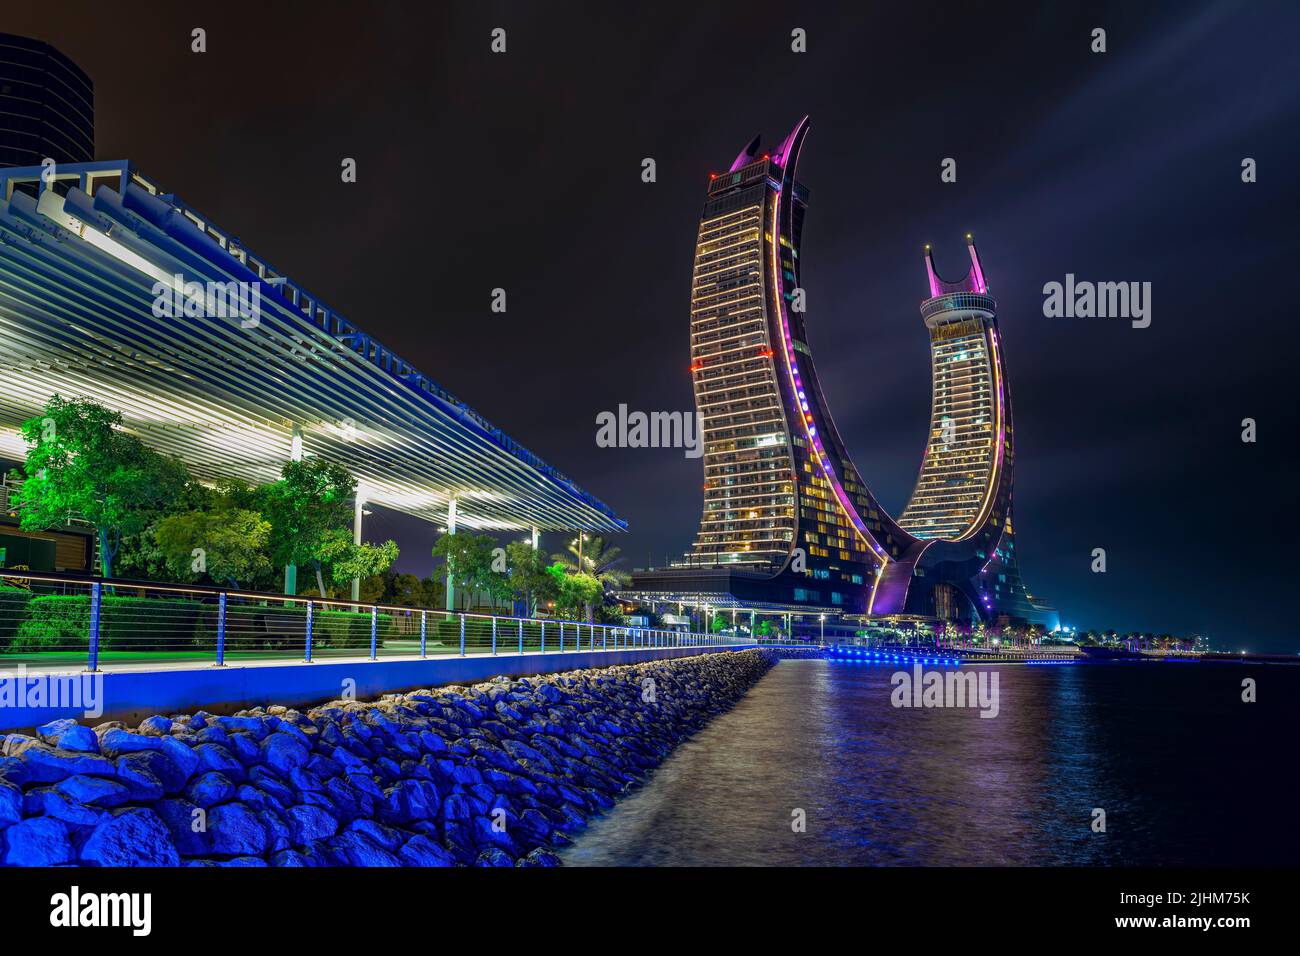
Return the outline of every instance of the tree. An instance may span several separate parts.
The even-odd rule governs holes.
[[[271,525],[270,550],[275,564],[308,566],[314,569],[319,596],[327,597],[326,579],[327,571],[332,582],[341,586],[356,577],[367,578],[386,570],[398,556],[397,545],[391,540],[381,545],[353,544],[350,529],[357,485],[345,468],[319,458],[286,463],[279,481],[261,488],[254,496]]]
[[[441,559],[456,588],[467,597],[487,584],[491,575],[492,549],[497,545],[491,536],[465,533],[446,533],[438,538],[432,549],[433,557]]]
[[[525,604],[528,616],[536,616],[538,606],[541,601],[554,599],[557,592],[556,580],[547,572],[547,566],[540,552],[526,540],[508,543],[506,547],[510,598]]]
[[[581,573],[569,573],[561,562],[557,561],[546,569],[555,583],[557,593],[555,598],[556,608],[561,617],[576,618],[580,616],[588,623],[592,622],[594,604],[603,596],[603,584],[593,575]]]
[[[95,527],[103,576],[112,577],[115,559],[124,536],[141,534],[157,516],[180,498],[190,478],[180,461],[162,456],[123,429],[122,415],[86,398],[65,400],[54,394],[46,404],[43,415],[24,421],[19,430],[29,447],[24,467],[25,479],[14,500],[23,530],[39,531],[63,525],[69,518],[78,517]]]
[[[322,549],[321,563],[330,565],[333,583],[339,586],[346,586],[354,579],[368,580],[379,576],[393,564],[399,555],[399,549],[393,539],[378,545],[365,543],[355,544],[348,532],[335,530],[327,535],[327,543]],[[372,586],[366,590],[373,592],[373,600],[383,595],[382,579],[376,592]]]
[[[153,528],[153,536],[176,580],[197,581],[206,574],[212,581],[238,588],[241,582],[248,584],[274,567],[265,550],[272,527],[259,513],[247,509],[219,507],[210,511],[194,511],[162,518]]]
[[[599,579],[604,586],[611,589],[626,586],[630,581],[630,575],[615,566],[622,560],[619,556],[621,549],[616,546],[607,546],[603,538],[599,536],[591,536],[582,538],[582,544],[577,537],[567,545],[567,553],[552,555],[552,561],[561,563],[565,569],[591,575]]]

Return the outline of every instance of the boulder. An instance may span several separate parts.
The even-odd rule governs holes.
[[[200,761],[193,747],[181,740],[174,737],[163,739],[161,752],[173,760],[178,768],[178,772],[184,775],[183,783],[196,773],[200,765]]]
[[[427,835],[416,835],[408,840],[397,853],[403,865],[422,867],[450,867],[456,864],[455,856]]]
[[[401,860],[395,855],[376,843],[366,834],[355,831],[348,831],[331,838],[327,844],[335,858],[346,865],[355,866],[401,866]]]
[[[55,787],[71,800],[90,806],[109,807],[118,806],[130,800],[130,792],[127,787],[115,781],[97,777],[93,777],[79,774],[66,778]]]
[[[180,859],[168,828],[151,808],[127,808],[116,812],[100,822],[82,847],[80,856],[81,862],[102,866],[178,866]]]
[[[162,738],[135,733],[121,728],[114,727],[107,730],[101,736],[99,743],[99,748],[104,755],[112,758],[116,758],[124,754],[148,750],[161,750],[163,745]]]
[[[36,728],[36,733],[40,740],[59,749],[77,752],[95,753],[99,752],[99,741],[94,731],[72,719],[59,719]]]
[[[339,823],[333,816],[321,808],[303,805],[289,808],[286,813],[286,821],[289,828],[291,842],[297,846],[303,846],[329,838],[337,832]]]
[[[163,737],[171,735],[173,728],[173,720],[167,717],[155,715],[148,718],[141,722],[137,730],[142,735]]]
[[[0,830],[17,822],[22,818],[23,796],[22,788],[0,780]]]
[[[308,747],[289,734],[277,732],[267,736],[260,746],[263,761],[273,769],[286,775],[296,768],[304,767],[307,763],[309,755]]]
[[[16,759],[22,767],[28,783],[55,783],[68,777],[79,774],[95,776],[114,777],[116,772],[113,762],[102,756],[54,749],[44,744],[38,743],[23,750]]]
[[[4,863],[11,866],[44,867],[60,865],[72,862],[73,854],[68,827],[62,821],[49,817],[30,817],[4,830]]]
[[[243,779],[245,771],[242,764],[234,757],[226,746],[214,743],[206,743],[195,746],[195,753],[199,760],[199,765],[202,770],[219,772],[233,780]]]
[[[235,785],[223,774],[216,772],[204,773],[190,784],[185,792],[188,799],[198,807],[207,809],[234,798],[236,791]]]
[[[187,800],[176,798],[159,800],[153,807],[167,828],[173,843],[180,854],[187,857],[205,856],[211,852],[211,841],[206,826],[205,818],[195,813],[199,808]],[[196,829],[202,823],[202,829]]]
[[[227,856],[260,855],[267,850],[267,835],[257,815],[244,805],[237,803],[227,803],[212,808],[208,815],[208,831],[212,840],[212,850],[214,854]]]

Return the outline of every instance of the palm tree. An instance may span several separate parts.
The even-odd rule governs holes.
[[[580,537],[574,539],[567,545],[567,553],[553,554],[552,560],[560,563],[568,570],[589,574],[599,579],[607,590],[626,586],[630,581],[630,574],[614,566],[621,562],[619,546],[606,546],[603,537],[581,533]]]

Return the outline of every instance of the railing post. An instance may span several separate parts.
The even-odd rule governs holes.
[[[306,607],[306,629],[305,652],[305,662],[312,663],[314,602],[308,599]],[[225,596],[222,595],[223,601]]]
[[[608,636],[608,627],[607,625],[603,627],[602,636],[602,650],[607,650]]]
[[[217,629],[216,666],[224,666],[225,636],[227,600],[227,594],[223,592],[219,595],[218,606]]]
[[[545,653],[545,621],[541,621],[540,648],[539,653]]]
[[[492,618],[492,642],[491,653],[495,656],[497,653],[497,619],[494,615]]]
[[[520,618],[518,623],[519,645],[519,654],[523,656],[524,650],[524,622],[522,618]]]
[[[377,660],[377,606],[372,606],[371,613],[370,657],[371,660]]]
[[[421,610],[420,633],[420,653],[422,659],[427,657],[427,610]]]
[[[88,643],[88,671],[93,672],[98,671],[102,586],[100,582],[92,583]]]
[[[559,624],[559,650],[562,654],[564,647],[564,624],[562,620]]]
[[[460,656],[465,657],[466,655],[465,642],[465,616],[462,612],[460,616]]]

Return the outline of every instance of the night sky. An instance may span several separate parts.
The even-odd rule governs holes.
[[[1071,625],[1205,634],[1222,647],[1297,652],[1293,446],[1299,432],[1293,391],[1300,192],[1300,8],[1293,4],[901,5],[836,15],[829,4],[492,4],[133,3],[129,14],[104,4],[6,5],[4,30],[47,39],[77,61],[95,80],[98,158],[126,158],[590,490],[631,523],[620,543],[631,567],[682,553],[694,535],[701,503],[701,463],[674,451],[598,449],[594,418],[603,409],[692,410],[688,302],[694,241],[709,171],[722,171],[757,132],[772,146],[806,113],[813,121],[798,173],[811,192],[802,259],[811,345],[835,420],[862,473],[884,505],[901,512],[917,473],[929,418],[928,340],[917,307],[927,293],[920,250],[932,242],[940,272],[958,279],[967,268],[963,234],[974,233],[1004,334],[1017,426],[1016,517],[1023,576]],[[1152,282],[1152,326],[1135,330],[1125,319],[1043,318],[1042,286],[1069,273],[1086,280]],[[384,512],[370,519],[368,538],[396,537],[405,549],[400,568],[428,574],[432,526]],[[208,53],[190,53],[190,30],[207,29]],[[491,29],[507,29],[507,54],[489,52]],[[1089,52],[1093,27],[1107,29],[1107,54]],[[358,183],[340,182],[342,158],[358,160]],[[1242,157],[1258,160],[1258,183],[1241,182]],[[808,53],[790,52],[792,28],[807,29]],[[1258,443],[1241,442],[1242,418],[1258,419]],[[940,183],[942,158],[957,159],[958,182]],[[1108,573],[1091,574],[1091,550],[1106,548]],[[489,311],[492,288],[507,289],[508,312]],[[658,182],[641,182],[642,158],[657,160]]]

